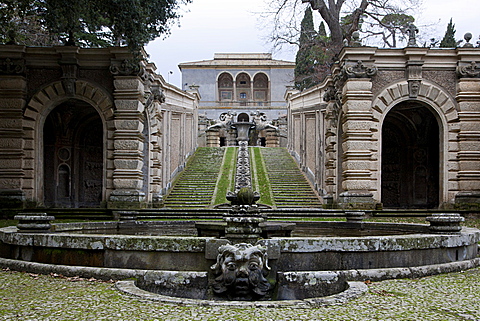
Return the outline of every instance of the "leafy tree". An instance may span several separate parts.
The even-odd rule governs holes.
[[[51,37],[55,37],[65,45],[78,45],[88,47],[103,47],[113,45],[127,45],[134,50],[138,50],[145,44],[159,36],[170,32],[171,23],[180,17],[176,12],[180,4],[192,2],[190,0],[8,0],[0,3],[1,23],[6,27],[1,30],[2,34],[0,40],[6,42],[18,39],[12,39],[12,32],[19,34],[27,32],[21,28],[22,22],[29,21],[35,18],[42,30]]]
[[[58,38],[50,34],[35,11],[27,7],[13,6],[11,1],[0,3],[0,44],[4,43],[11,44],[18,44],[34,46],[59,45]]]
[[[445,48],[453,48],[457,47],[457,42],[455,39],[455,32],[456,34],[455,26],[452,21],[452,19],[450,19],[450,21],[448,25],[447,24],[447,29],[444,37],[440,43],[440,47]]]
[[[362,28],[374,29],[382,26],[381,22],[384,17],[389,14],[406,14],[411,10],[418,7],[422,0],[266,0],[268,3],[269,11],[263,15],[266,18],[273,17],[273,26],[270,38],[273,42],[275,47],[280,47],[284,44],[296,44],[291,39],[295,37],[293,25],[298,17],[299,3],[308,3],[312,9],[318,12],[330,31],[330,38],[329,46],[331,50],[339,51],[343,47],[345,43],[350,43],[353,32],[358,30],[363,32],[369,30],[360,30]],[[379,36],[378,34],[370,33],[370,35]],[[288,28],[286,29],[282,26],[283,23]],[[298,38],[299,30],[298,28],[296,36]]]
[[[387,46],[391,48],[397,47],[397,40],[405,40],[408,36],[406,32],[409,25],[413,23],[416,20],[413,16],[401,13],[391,13],[385,15],[379,22],[378,24],[370,24],[369,27],[371,28],[362,31],[368,35],[375,36],[381,36],[383,43]]]

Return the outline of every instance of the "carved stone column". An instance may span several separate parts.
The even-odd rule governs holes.
[[[339,196],[340,207],[349,208],[373,208],[377,202],[374,197],[374,192],[377,192],[375,181],[375,156],[378,150],[377,142],[373,140],[372,128],[374,128],[372,111],[370,110],[372,97],[372,85],[370,77],[376,74],[376,69],[372,64],[359,61],[355,63],[347,61],[342,70],[341,75],[345,80],[342,89],[342,108],[343,112],[342,123],[343,134],[341,162],[342,162],[342,192]]]
[[[220,146],[219,129],[217,128],[212,128],[207,131],[206,132],[206,146],[209,147],[216,147]]]
[[[458,181],[458,192],[455,198],[455,202],[459,208],[480,208],[480,202],[480,118],[480,62],[459,62],[457,70],[459,78],[457,87],[458,93],[456,98],[458,102],[460,111],[458,113],[460,126],[458,136],[458,152],[457,157],[459,166],[457,179]]]
[[[25,164],[24,161],[26,153],[33,157],[33,142],[26,146],[23,137],[23,108],[26,103],[26,97],[27,83],[24,76],[25,70],[25,63],[23,59],[5,59],[0,59],[0,152],[2,159],[0,163],[0,212],[7,214],[7,210],[23,208],[26,198],[33,199],[33,180],[25,180],[25,169],[29,170],[32,175],[33,163]]]
[[[266,131],[266,147],[279,147],[279,135],[278,130],[277,130],[274,128],[268,128],[264,131]]]
[[[228,127],[227,132],[226,142],[227,146],[237,146],[237,139],[236,141],[237,135],[237,130],[234,128]]]
[[[122,63],[112,64],[111,70],[114,75],[114,102],[116,108],[114,118],[115,130],[113,134],[114,147],[113,158],[113,187],[114,189],[109,198],[109,208],[140,208],[146,206],[146,194],[142,191],[143,183],[143,177],[142,168],[144,163],[143,161],[144,139],[142,134],[144,125],[143,113],[145,100],[144,93],[144,88],[140,74],[140,69],[138,65],[132,64],[127,61],[123,61]]]

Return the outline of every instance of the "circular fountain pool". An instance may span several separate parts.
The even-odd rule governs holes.
[[[56,268],[57,273],[115,279],[136,278],[138,286],[162,295],[201,299],[213,298],[210,288],[212,268],[219,256],[219,248],[229,243],[226,239],[210,236],[197,237],[194,222],[152,221],[128,221],[126,222],[76,223],[53,224],[53,232],[29,233],[21,232],[15,227],[0,228],[0,253],[2,265],[41,273],[42,264],[48,264],[48,272]],[[376,280],[398,277],[414,277],[472,267],[480,263],[477,257],[480,230],[465,227],[459,233],[430,233],[428,226],[420,224],[359,223],[339,222],[297,222],[297,226],[290,237],[274,237],[259,240],[257,245],[266,249],[269,270],[266,278],[274,289],[267,297],[275,300],[306,299],[340,292],[348,288],[345,281]],[[323,292],[319,284],[336,283]]]

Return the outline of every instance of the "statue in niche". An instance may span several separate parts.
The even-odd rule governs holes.
[[[266,278],[269,270],[266,249],[261,246],[244,243],[233,245],[230,244],[221,246],[218,250],[217,262],[211,268],[213,271],[215,278],[212,285],[214,293],[230,300],[257,300],[263,298],[271,288]]]

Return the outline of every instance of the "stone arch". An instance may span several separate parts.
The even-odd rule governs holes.
[[[431,110],[433,114],[437,119],[439,127],[439,139],[440,143],[439,158],[440,168],[439,172],[440,188],[440,204],[448,201],[452,196],[448,187],[449,180],[455,177],[455,166],[450,166],[446,163],[455,159],[454,155],[455,151],[452,146],[456,145],[456,139],[458,128],[458,107],[456,101],[445,89],[434,83],[422,79],[417,97],[412,98],[410,95],[408,81],[404,80],[389,85],[382,90],[374,99],[372,103],[373,129],[373,139],[378,142],[379,147],[374,158],[379,162],[377,168],[381,168],[382,160],[381,150],[382,142],[382,130],[385,119],[389,111],[399,104],[407,102],[418,102]],[[376,176],[377,190],[381,194],[381,173],[378,171]]]
[[[234,98],[234,77],[231,73],[227,72],[221,72],[217,77],[218,100],[221,101],[232,101]]]
[[[251,100],[252,96],[251,88],[252,84],[251,83],[252,79],[249,73],[242,71],[237,74],[235,78],[236,100],[240,101],[240,105],[246,104],[246,100]]]
[[[253,77],[253,99],[256,101],[266,101],[270,99],[269,97],[270,87],[270,80],[267,74],[263,72],[257,72]]]
[[[228,77],[230,78],[231,76],[232,84],[232,88],[233,86],[233,80],[235,79],[234,75],[230,72],[226,71],[223,71],[217,75],[217,84],[221,79],[223,77]]]
[[[108,150],[108,146],[114,144],[108,144],[106,139],[111,139],[107,133],[114,130],[113,118],[114,110],[112,97],[106,90],[87,81],[78,79],[75,83],[75,88],[74,92],[69,94],[63,83],[60,81],[53,82],[38,90],[29,101],[24,111],[25,145],[32,146],[32,153],[26,153],[25,162],[32,164],[31,177],[25,177],[24,182],[31,182],[29,186],[25,186],[25,190],[32,189],[32,198],[39,202],[43,202],[44,188],[43,184],[44,180],[43,141],[43,128],[48,115],[54,108],[70,100],[77,100],[88,104],[97,111],[102,123],[103,129],[103,157],[104,161],[103,178],[103,186],[108,186],[105,181],[114,174],[107,171],[106,160],[113,157],[113,150]],[[106,191],[103,191],[103,199],[105,199]]]

